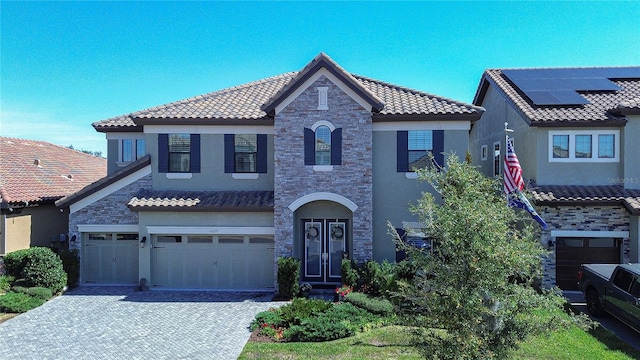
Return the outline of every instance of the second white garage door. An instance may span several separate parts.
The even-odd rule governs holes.
[[[237,289],[241,290],[272,289],[274,285],[274,236],[255,235],[159,235],[154,237],[154,244],[152,252],[152,286],[158,288],[187,289]]]

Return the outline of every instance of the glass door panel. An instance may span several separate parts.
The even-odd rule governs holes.
[[[321,270],[322,264],[321,258],[322,256],[323,227],[321,222],[305,222],[304,225],[305,259],[305,277],[319,277],[323,274]]]
[[[329,278],[341,278],[341,263],[345,249],[346,227],[344,222],[329,222],[329,233],[330,237],[329,242]]]

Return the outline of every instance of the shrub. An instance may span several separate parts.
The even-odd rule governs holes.
[[[353,287],[358,286],[358,277],[357,266],[353,260],[346,259],[342,259],[341,264],[341,278],[342,276],[341,283],[344,285],[349,285]]]
[[[41,247],[34,247],[28,249],[20,250],[10,253],[5,256],[5,262],[8,274],[15,277],[17,281],[27,287],[47,287],[54,293],[60,292],[66,284],[67,280],[67,276],[64,271],[60,257],[49,248]]]
[[[23,313],[27,311],[42,305],[45,301],[45,300],[35,297],[29,295],[24,293],[12,292],[8,292],[0,297],[0,312],[15,313]]]
[[[362,281],[361,292],[377,296],[381,295],[381,291],[383,280],[380,264],[373,260],[368,260],[370,261],[365,262],[363,266],[361,271],[362,277]]]
[[[272,308],[272,309],[258,313],[255,318],[251,324],[250,328],[252,331],[260,327],[265,324],[270,325],[276,326],[281,326],[283,323],[282,318],[280,314],[280,310]]]
[[[321,314],[332,307],[332,303],[319,299],[310,299],[298,298],[293,300],[291,304],[286,305],[280,308],[280,318],[283,326],[299,325],[303,319]]]
[[[307,318],[302,321],[300,325],[294,325],[284,331],[283,338],[289,341],[314,342],[326,341],[338,339],[350,336],[354,334],[354,331],[350,329],[344,322],[328,317],[323,316],[319,317]]]
[[[12,276],[16,279],[22,278],[22,272],[26,264],[27,257],[30,249],[23,249],[21,250],[14,251],[5,255],[3,259],[5,265],[5,269],[6,275]]]
[[[3,275],[5,276],[0,276],[0,294],[6,292],[11,288],[11,284],[15,281],[15,277],[8,275]]]
[[[67,275],[67,284],[69,288],[73,288],[78,285],[79,277],[80,266],[79,251],[76,249],[69,250],[62,250],[59,254],[62,261],[64,271]]]
[[[49,288],[41,287],[26,287],[16,286],[12,288],[12,292],[22,293],[44,300],[49,300],[53,296],[52,292]]]
[[[290,257],[282,257],[278,259],[278,266],[277,277],[279,297],[285,299],[291,299],[299,293],[300,273],[300,260]]]
[[[357,307],[364,309],[372,313],[377,314],[384,316],[388,316],[392,315],[394,310],[393,306],[389,300],[383,298],[381,299],[375,298],[363,293],[352,292],[345,297],[345,299],[348,303],[352,304]]]

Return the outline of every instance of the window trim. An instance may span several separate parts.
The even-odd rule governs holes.
[[[117,166],[122,167],[126,166],[135,161],[146,155],[146,139],[143,135],[141,138],[138,134],[131,136],[123,136],[114,139],[118,141],[118,157],[116,163]],[[130,155],[132,160],[128,161],[124,160],[124,140],[128,140],[132,142],[132,147]],[[137,157],[139,141],[145,141],[144,155]]]
[[[258,146],[257,141],[258,143],[258,134],[234,134],[234,165],[233,174],[258,174]],[[255,136],[255,146],[254,151],[238,151],[236,145],[236,141],[238,136]],[[253,171],[238,171],[238,154],[249,154],[253,155],[253,163],[254,167]]]
[[[500,160],[502,155],[501,151],[501,142],[494,142],[493,145],[493,150],[494,152],[492,157],[493,161],[493,172],[494,176],[499,176],[502,174],[501,169],[501,164],[502,162]],[[496,157],[496,150],[497,152],[497,160]]]
[[[191,139],[191,135],[186,133],[170,133],[168,137],[168,141],[167,156],[169,161],[168,166],[168,173],[177,174],[187,174],[192,173],[192,162]],[[189,165],[187,170],[181,171],[172,170],[171,165],[171,154],[189,154]],[[173,135],[177,135],[181,138],[185,138],[189,140],[188,147],[188,152],[184,151],[171,151],[171,139]]]
[[[305,127],[303,139],[304,143],[304,154],[303,158],[305,166],[312,166],[314,171],[332,171],[334,165],[342,165],[342,128],[335,127],[331,122],[324,120],[316,121],[310,128]],[[330,136],[331,146],[329,154],[330,158],[330,163],[325,165],[316,165],[316,141],[317,137],[316,130],[325,125],[330,131]]]
[[[481,148],[481,159],[482,161],[486,161],[488,158],[488,145],[482,145]]]
[[[555,162],[588,163],[597,163],[620,162],[620,130],[556,130],[548,132],[548,162]],[[591,135],[591,148],[592,158],[580,158],[576,157],[576,136],[580,135]],[[553,140],[554,136],[569,136],[569,157],[565,158],[557,158],[553,157]],[[599,135],[614,135],[614,156],[610,158],[603,158],[599,157]]]

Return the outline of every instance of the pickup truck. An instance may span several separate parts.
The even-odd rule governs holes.
[[[580,288],[584,293],[587,303],[587,309],[590,314],[597,317],[609,313],[640,333],[640,264],[583,264],[578,275]]]

